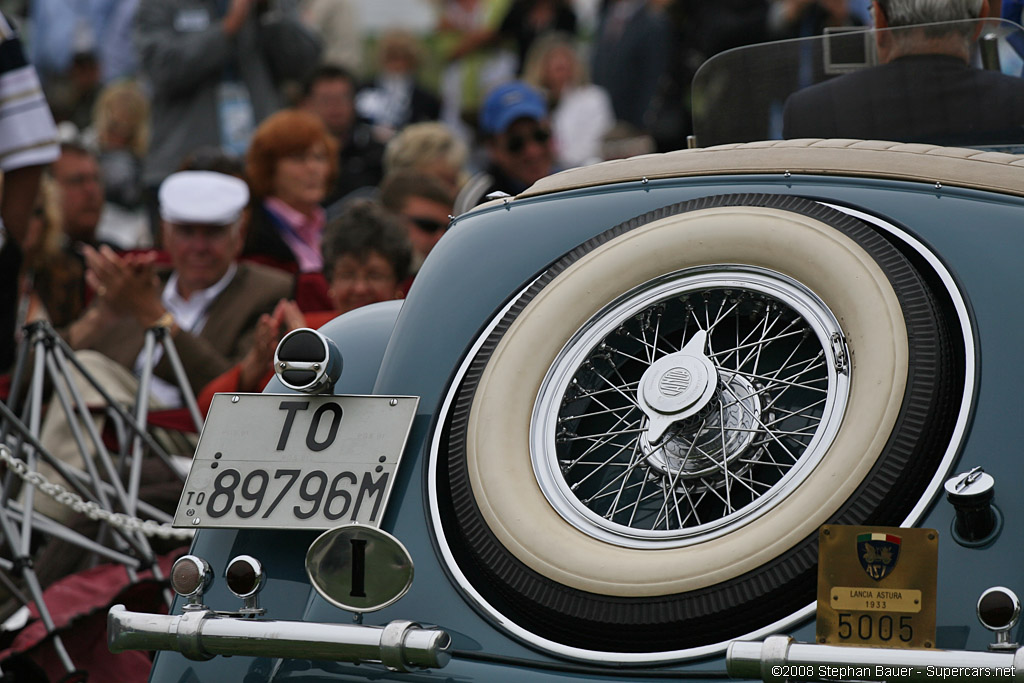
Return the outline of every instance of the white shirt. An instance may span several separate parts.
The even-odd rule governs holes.
[[[172,273],[162,292],[161,299],[165,309],[172,315],[177,326],[182,330],[197,336],[202,330],[208,319],[207,310],[213,302],[226,288],[237,272],[237,267],[233,262],[223,277],[208,288],[194,292],[187,300],[178,293],[178,277],[177,272]],[[177,384],[168,382],[154,375],[151,380],[151,401],[156,407],[167,408],[177,408],[183,404],[181,394]],[[140,377],[145,367],[145,348],[142,349],[134,364],[134,373]],[[155,367],[162,357],[162,346],[156,346],[149,367]]]
[[[611,130],[615,123],[615,118],[610,98],[604,89],[595,85],[585,85],[565,91],[551,114],[551,119],[559,165],[563,168],[568,168],[592,164],[602,160],[602,146],[604,135]]]

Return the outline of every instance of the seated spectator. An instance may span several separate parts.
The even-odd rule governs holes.
[[[246,163],[246,173],[253,192],[253,206],[243,256],[293,272],[318,273],[324,269],[319,246],[325,223],[325,214],[321,204],[336,173],[336,143],[319,118],[309,112],[298,110],[285,110],[270,117],[258,128],[249,148]]]
[[[359,115],[373,125],[376,138],[385,143],[408,124],[436,120],[440,117],[441,103],[436,96],[419,85],[416,75],[421,62],[421,44],[415,36],[405,31],[394,30],[386,32],[380,37],[377,48],[378,62],[377,73],[373,83],[359,92],[356,97],[356,109]]]
[[[138,364],[144,330],[154,326],[168,327],[193,389],[197,390],[243,353],[258,317],[292,293],[292,277],[256,264],[236,263],[244,240],[243,211],[250,196],[243,180],[206,171],[185,171],[171,175],[161,186],[159,195],[164,243],[173,269],[165,283],[158,278],[152,254],[118,255],[108,247],[86,248],[87,278],[98,295],[83,317],[69,327],[68,336],[71,348],[96,350],[120,364],[123,370],[142,371]],[[179,405],[178,392],[156,380],[154,388],[165,406]],[[166,358],[153,367],[160,380],[174,380]]]
[[[415,274],[426,257],[447,230],[453,209],[453,199],[448,187],[436,177],[410,169],[397,171],[388,175],[381,187],[381,203],[388,209],[402,218],[413,250],[411,274]],[[406,292],[411,284],[411,277],[404,285]]]
[[[84,246],[97,247],[102,243],[98,235],[98,229],[104,209],[103,186],[99,164],[94,154],[79,143],[65,142],[60,145],[60,155],[47,171],[56,188],[63,238],[62,252],[50,256],[48,267],[35,273],[35,289],[54,327],[60,329],[66,327],[81,316],[91,296],[86,284]]]
[[[519,194],[539,179],[555,171],[554,151],[547,107],[542,95],[523,81],[513,81],[495,89],[486,98],[480,114],[480,128],[485,137],[485,144],[488,160],[485,170],[471,178],[461,190],[455,202],[455,214],[460,214],[485,200],[490,193],[498,191],[511,195]]]
[[[107,85],[100,92],[94,108],[92,126],[82,133],[87,145],[96,150],[102,178],[106,203],[103,217],[98,230],[100,235],[126,249],[151,246],[152,237],[144,204],[144,188],[141,177],[143,161],[149,145],[149,100],[136,81],[122,80]]]
[[[382,168],[383,145],[374,138],[370,126],[357,120],[354,101],[358,81],[353,74],[341,67],[330,65],[320,65],[306,81],[302,98],[301,107],[319,117],[337,142],[337,174],[323,201],[325,207],[357,190],[375,186],[380,182],[383,173]]]
[[[387,143],[384,154],[384,167],[385,177],[402,170],[413,170],[433,176],[444,182],[451,195],[455,195],[467,179],[466,167],[469,154],[467,146],[446,124],[439,122],[424,122],[409,125]]]
[[[410,261],[410,250],[402,226],[392,214],[373,202],[361,200],[350,203],[343,215],[328,224],[322,244],[323,257],[332,306],[330,310],[303,314],[293,302],[281,301],[272,313],[261,316],[256,331],[254,343],[242,361],[206,385],[198,397],[200,408],[206,414],[215,392],[252,392],[261,390],[273,374],[272,362],[277,345],[283,335],[300,327],[319,327],[338,315],[368,304],[402,298],[401,283],[407,278]]]
[[[591,164],[602,160],[602,140],[615,124],[615,117],[610,98],[603,88],[589,83],[586,66],[577,53],[575,46],[569,37],[563,34],[548,34],[535,42],[528,55],[524,73],[524,80],[546,94],[550,108],[557,163],[565,168]]]
[[[67,337],[79,363],[100,383],[114,400],[129,405],[135,402],[141,373],[153,371],[150,400],[151,408],[175,407],[181,404],[180,388],[169,360],[158,352],[147,358],[143,342],[147,328],[167,327],[192,391],[197,391],[241,359],[250,346],[258,319],[292,293],[292,278],[279,271],[254,264],[236,263],[244,239],[243,214],[249,195],[245,183],[237,178],[204,171],[188,171],[173,174],[160,186],[159,196],[164,244],[173,269],[165,281],[158,276],[152,255],[118,255],[108,247],[85,247],[89,280],[98,295],[82,318],[70,326]],[[64,462],[75,462],[80,456],[66,415],[59,405],[51,405],[43,424],[41,440],[49,452]],[[87,405],[103,404],[96,391],[86,382],[77,381]],[[41,509],[51,515],[67,515],[53,500],[43,500]],[[57,476],[51,469],[44,476]]]
[[[74,242],[95,245],[98,239],[97,231],[104,208],[104,189],[100,167],[95,154],[79,142],[62,142],[60,151],[60,155],[50,168],[50,173],[56,182],[62,206],[63,226],[65,234]]]

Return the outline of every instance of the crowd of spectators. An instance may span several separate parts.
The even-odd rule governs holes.
[[[276,341],[296,326],[316,326],[355,307],[404,296],[429,253],[446,233],[451,219],[497,193],[516,194],[553,171],[618,157],[617,149],[669,150],[684,146],[690,125],[688,84],[698,63],[720,50],[848,18],[844,0],[603,0],[586,25],[572,0],[433,0],[437,28],[423,36],[396,29],[361,37],[352,0],[91,0],[32,0],[23,6],[26,43],[56,124],[59,154],[45,169],[20,248],[24,253],[16,275],[4,280],[17,315],[14,336],[25,322],[48,320],[77,353],[102,357],[103,374],[135,392],[131,378],[151,369],[157,377],[154,405],[181,405],[166,360],[143,355],[143,331],[156,325],[167,329],[185,359],[188,389],[207,398],[215,390],[259,391],[265,382]],[[10,370],[14,340],[7,334],[1,359]]]

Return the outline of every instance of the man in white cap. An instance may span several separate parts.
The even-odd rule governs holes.
[[[293,279],[289,274],[257,264],[235,263],[244,242],[245,208],[250,197],[246,183],[236,177],[207,171],[183,171],[167,177],[159,191],[164,247],[173,268],[165,281],[158,275],[159,261],[153,254],[118,254],[108,247],[86,248],[87,279],[96,296],[82,317],[68,328],[67,337],[78,361],[104,388],[114,401],[133,405],[139,387],[138,378],[148,361],[153,369],[150,408],[173,408],[181,405],[181,396],[170,361],[159,352],[148,358],[144,352],[145,333],[148,328],[167,327],[193,392],[238,362],[246,354],[261,314],[272,312],[279,300],[292,297]],[[81,469],[81,459],[66,416],[59,404],[52,403],[44,421],[41,442],[54,457]],[[44,496],[36,496],[36,509],[56,519],[67,519],[70,511]],[[90,384],[76,377],[76,383],[87,405],[103,406],[103,400]],[[60,477],[42,462],[39,471],[49,479]]]
[[[145,329],[152,327],[168,327],[194,392],[235,363],[245,354],[260,314],[271,312],[279,300],[292,295],[293,283],[290,275],[254,264],[235,263],[244,241],[244,212],[250,196],[244,180],[211,171],[183,171],[169,176],[160,187],[159,196],[164,246],[173,269],[165,283],[158,278],[155,256],[119,255],[109,248],[86,249],[87,279],[97,298],[81,319],[71,326],[67,335],[72,348],[97,351],[136,373],[140,373]],[[180,405],[176,389],[166,382],[174,378],[167,359],[160,359],[155,368],[154,394],[165,407]]]

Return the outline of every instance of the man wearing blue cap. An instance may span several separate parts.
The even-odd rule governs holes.
[[[490,193],[500,191],[512,195],[522,192],[538,180],[555,171],[554,161],[555,155],[545,100],[539,92],[522,81],[512,81],[496,88],[485,99],[480,112],[480,130],[485,136],[485,146],[489,159],[486,170],[472,178],[460,192],[455,205],[456,214],[461,213],[480,202]]]

